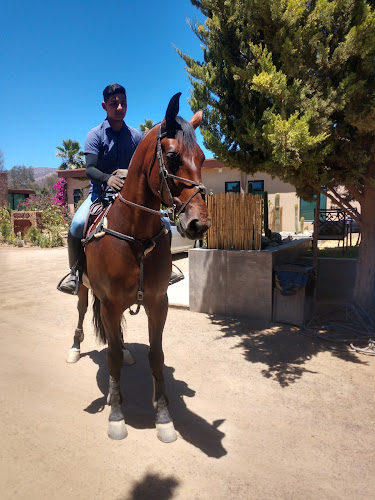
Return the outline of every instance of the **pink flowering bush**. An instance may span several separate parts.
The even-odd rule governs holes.
[[[31,196],[20,203],[18,209],[21,210],[42,211],[42,221],[47,226],[52,226],[69,225],[70,221],[70,216],[67,204],[67,184],[65,179],[60,179],[53,187],[55,191],[55,194],[47,193]]]

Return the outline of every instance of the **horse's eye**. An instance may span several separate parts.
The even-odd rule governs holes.
[[[178,153],[173,151],[172,152],[168,152],[166,155],[169,160],[174,161],[178,158]]]
[[[180,166],[181,160],[180,162],[180,157],[178,153],[174,151],[166,153],[168,165],[171,169],[177,171]]]

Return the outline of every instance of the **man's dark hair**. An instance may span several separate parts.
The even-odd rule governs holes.
[[[104,102],[106,102],[109,98],[111,96],[114,94],[124,94],[126,98],[126,92],[124,87],[118,84],[110,84],[103,90],[103,94]]]

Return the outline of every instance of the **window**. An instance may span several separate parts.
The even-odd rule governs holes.
[[[225,193],[232,192],[236,193],[240,193],[240,181],[236,181],[234,182],[225,182]]]
[[[256,180],[252,181],[248,181],[248,193],[256,195],[262,195],[263,197],[264,191],[264,180]]]
[[[83,199],[83,195],[82,190],[78,189],[74,189],[73,193],[74,203],[75,207],[78,204],[81,199]]]
[[[12,210],[18,210],[20,205],[25,199],[29,197],[29,194],[12,193],[8,193],[8,202]]]
[[[304,217],[305,222],[306,221],[314,221],[314,211],[316,207],[316,195],[314,195],[313,200],[314,201],[308,202],[306,201],[301,198],[300,201],[300,217]],[[326,209],[327,201],[327,197],[321,194],[320,197],[320,209]]]

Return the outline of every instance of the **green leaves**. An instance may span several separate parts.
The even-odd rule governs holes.
[[[324,183],[335,185],[355,182],[357,186],[361,179],[365,179],[370,159],[375,153],[369,154],[374,141],[375,129],[375,23],[373,3],[361,0],[317,0],[308,3],[301,0],[191,0],[205,17],[205,22],[189,22],[202,44],[202,61],[197,61],[177,50],[186,63],[188,75],[193,87],[190,100],[192,108],[205,110],[202,126],[205,144],[222,161],[247,172],[265,171],[294,183],[302,194],[304,187],[313,182],[319,187]]]
[[[67,139],[62,141],[64,147],[57,146],[56,149],[57,149],[56,156],[62,158],[63,160],[62,164],[57,168],[60,170],[84,168],[84,153],[80,150],[81,146],[79,142],[71,139]]]

